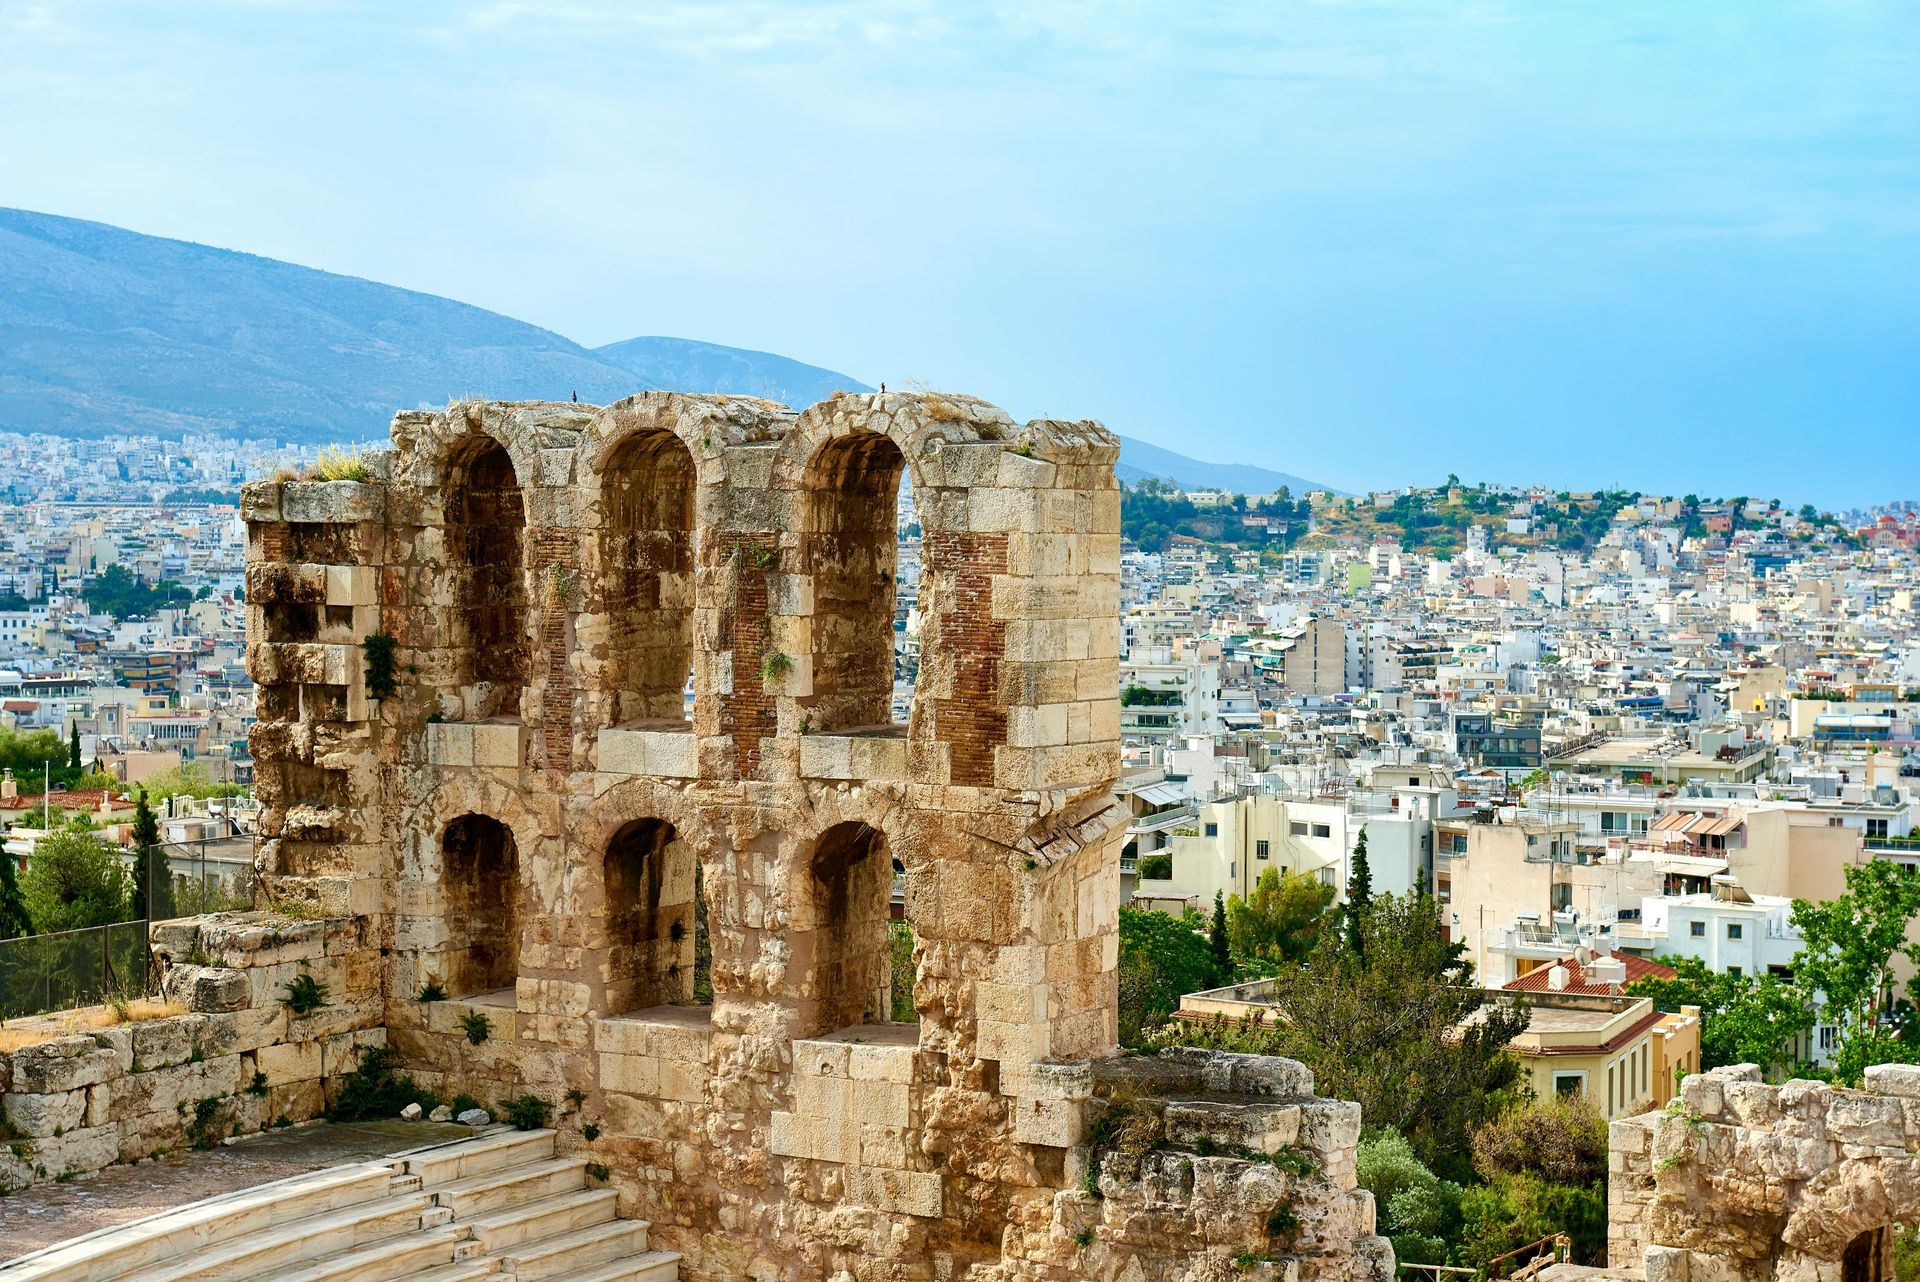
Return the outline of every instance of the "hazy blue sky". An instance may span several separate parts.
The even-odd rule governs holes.
[[[1086,416],[1194,455],[1265,463],[1351,489],[1462,476],[1852,502],[1920,495],[1920,8],[1918,0],[1492,0],[828,3],[12,3],[0,0],[0,201],[235,248],[456,297],[595,343],[663,333],[778,351],[865,378],[976,391],[1023,415]]]

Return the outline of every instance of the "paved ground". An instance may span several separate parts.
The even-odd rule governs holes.
[[[468,1136],[471,1129],[459,1125],[393,1121],[306,1125],[245,1138],[208,1152],[188,1152],[134,1165],[118,1165],[67,1183],[45,1183],[0,1199],[0,1262],[95,1231],[210,1197],[252,1187],[324,1167],[371,1159]]]

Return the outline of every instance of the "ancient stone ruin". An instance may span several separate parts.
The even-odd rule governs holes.
[[[1839,1089],[1813,1080],[1766,1085],[1755,1065],[1739,1065],[1688,1076],[1679,1097],[1668,1110],[1612,1123],[1610,1138],[1609,1209],[1609,1270],[1643,1270],[1648,1282],[1881,1282],[1892,1278],[1892,1226],[1920,1222],[1920,1067],[1887,1064],[1866,1069],[1864,1091]]]
[[[465,403],[401,415],[364,481],[254,483],[244,493],[263,895],[274,905],[352,924],[379,962],[380,1027],[411,1073],[446,1096],[565,1098],[562,1141],[604,1162],[622,1205],[698,1279],[1390,1278],[1393,1261],[1352,1170],[1358,1108],[1315,1098],[1310,1074],[1290,1061],[1202,1053],[1116,1059],[1117,866],[1127,812],[1116,803],[1119,509],[1115,438],[1094,422],[1015,422],[985,402],[946,394],[842,395],[800,413],[758,399],[649,393],[612,405]],[[921,657],[910,714],[893,721],[897,490],[904,472],[921,528]],[[913,945],[910,976],[890,963],[895,891]]]

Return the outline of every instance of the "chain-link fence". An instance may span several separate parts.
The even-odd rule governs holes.
[[[142,920],[98,927],[0,940],[0,1018],[11,1018],[102,1004],[115,996],[130,1000],[144,995],[148,988],[150,959],[148,921]]]
[[[143,912],[150,921],[161,921],[206,913],[251,909],[254,905],[253,841],[250,836],[189,842],[166,842],[156,846],[147,858],[152,872],[143,873],[140,855],[131,856],[134,875],[134,911]]]

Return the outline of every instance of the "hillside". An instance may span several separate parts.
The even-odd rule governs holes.
[[[88,437],[118,432],[229,435],[315,443],[382,438],[395,409],[442,405],[452,398],[613,400],[650,388],[757,395],[802,408],[839,390],[872,390],[859,379],[781,356],[674,337],[639,337],[589,350],[554,332],[456,301],[257,256],[141,234],[110,225],[0,207],[0,430]],[[1303,494],[1313,483],[1258,467],[1203,462],[1124,436],[1121,479],[1164,478],[1185,487],[1268,493],[1286,485]]]

